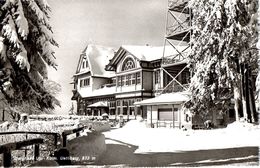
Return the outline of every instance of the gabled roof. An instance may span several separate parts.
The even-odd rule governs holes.
[[[163,53],[165,57],[175,55],[179,53],[177,52],[181,52],[184,50],[188,47],[187,45],[179,46],[175,46],[175,49],[171,46],[162,46],[149,46],[145,45],[141,46],[135,45],[122,45],[116,53],[112,60],[109,63],[106,67],[106,70],[113,70],[113,67],[115,67],[115,65],[119,63],[119,62],[127,52],[131,54],[135,57],[140,61],[152,61],[160,59],[162,59],[163,55]]]
[[[127,45],[123,45],[122,48],[126,50],[134,56],[138,58],[139,60],[146,61],[151,61],[159,59],[161,59],[163,56],[164,47],[162,46],[141,46]],[[178,52],[171,46],[165,46],[165,56],[168,56],[178,54]],[[188,47],[186,46],[179,46],[178,49],[179,50],[181,51]]]
[[[113,58],[115,52],[113,48],[101,46],[99,45],[89,44],[84,50],[80,57],[78,64],[77,70],[75,75],[78,75],[83,73],[85,72],[80,72],[81,64],[83,59],[87,59],[90,70],[91,76],[100,77],[104,77],[108,78],[113,76],[115,75],[114,72],[108,71],[105,70],[105,66],[108,64],[110,59]]]

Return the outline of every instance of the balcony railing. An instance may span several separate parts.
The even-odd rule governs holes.
[[[101,88],[108,87],[112,87],[116,86],[116,83],[112,83],[108,84],[105,84],[101,86]]]
[[[180,62],[184,61],[188,56],[189,52],[187,51],[183,51],[185,52],[181,52],[181,54],[177,54],[169,56],[166,56],[162,58],[162,65],[169,65]]]
[[[176,83],[177,82],[171,82],[173,83],[169,85],[165,88],[161,88],[154,91],[154,95],[156,96],[162,94],[168,93],[181,92],[185,91],[189,88],[190,84],[182,84],[182,87],[181,85]]]

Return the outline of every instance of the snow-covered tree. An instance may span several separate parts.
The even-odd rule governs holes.
[[[1,0],[0,3],[0,76],[0,95],[2,93],[10,106],[21,106],[25,104],[40,109],[54,108],[55,104],[58,104],[56,98],[45,89],[44,82],[47,78],[47,65],[51,66],[56,69],[57,65],[55,62],[54,51],[52,47],[59,46],[53,38],[51,26],[49,23],[49,16],[50,8],[46,0]]]
[[[226,112],[230,106],[231,98],[234,98],[236,115],[236,119],[243,117],[251,122],[257,120],[255,108],[254,91],[255,72],[257,72],[257,48],[256,50],[257,34],[256,27],[258,2],[255,0],[190,0],[189,5],[192,9],[193,16],[191,45],[192,49],[189,59],[193,75],[190,88],[192,95],[190,102],[186,104],[193,112],[197,112],[204,115],[211,111],[216,112]]]
[[[258,74],[256,82],[257,99],[258,108],[258,110],[257,108],[259,114],[260,112],[260,53],[258,53],[259,57],[258,55]],[[260,32],[260,19],[258,16],[258,22],[257,27],[257,31]],[[258,50],[260,50],[260,41],[258,40],[257,45]],[[260,13],[260,8],[258,8],[258,15],[259,17]],[[258,38],[259,40],[260,39],[260,35],[258,32]]]

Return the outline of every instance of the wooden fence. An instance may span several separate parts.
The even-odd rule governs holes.
[[[49,132],[37,132],[31,131],[33,132],[29,131],[31,132],[27,131],[11,131],[9,132],[0,132],[0,135],[8,135],[13,134],[11,135],[16,134],[25,134],[26,140],[28,139],[28,134],[32,134],[36,135],[34,134],[43,135],[50,135],[54,137],[54,145],[56,149],[58,146],[58,141],[59,133]]]
[[[83,127],[76,128],[71,130],[67,130],[62,133],[62,146],[65,147],[66,147],[67,143],[67,136],[72,134],[76,133],[76,137],[79,137],[80,135],[80,131],[84,130],[86,127],[83,126]]]
[[[4,144],[0,146],[0,154],[4,153],[3,154],[3,165],[1,166],[7,167],[11,167],[11,157],[12,159],[11,152],[13,150],[18,150],[22,148],[23,147],[34,145],[35,145],[34,152],[34,161],[36,161],[40,154],[40,151],[39,144],[45,143],[43,138],[35,138],[33,139],[28,139],[21,141],[10,143]],[[52,135],[54,138],[54,144],[55,148],[54,151],[57,150],[58,150],[58,141],[59,133],[47,132],[34,132],[20,131],[16,131],[14,132],[0,132],[0,136],[1,135],[25,134],[27,139],[27,135],[30,134],[50,135]],[[67,143],[67,136],[72,134],[76,133],[76,137],[79,137],[80,135],[80,131],[82,131],[88,127],[83,126],[81,127],[70,130],[67,130],[62,132],[62,147],[66,147]]]
[[[37,138],[33,139],[27,140],[17,142],[9,143],[5,144],[0,146],[0,154],[3,154],[2,158],[4,168],[5,167],[11,167],[12,155],[12,150],[18,150],[22,148],[23,147],[34,145],[35,145],[34,150],[34,161],[36,161],[39,156],[40,153],[39,144],[42,144],[44,140],[41,138]]]

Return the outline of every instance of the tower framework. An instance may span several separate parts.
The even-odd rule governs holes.
[[[187,70],[187,57],[190,51],[191,26],[191,21],[192,17],[191,10],[188,6],[189,0],[168,0],[168,5],[166,25],[166,33],[164,43],[164,49],[161,67],[162,74],[164,74],[170,78],[165,84],[159,94],[187,90],[189,84],[184,84],[178,80],[180,74]],[[172,73],[175,66],[177,67],[179,65],[178,73]],[[169,47],[173,52],[175,54],[169,55],[165,53],[169,53]],[[179,66],[184,64],[186,66]]]

